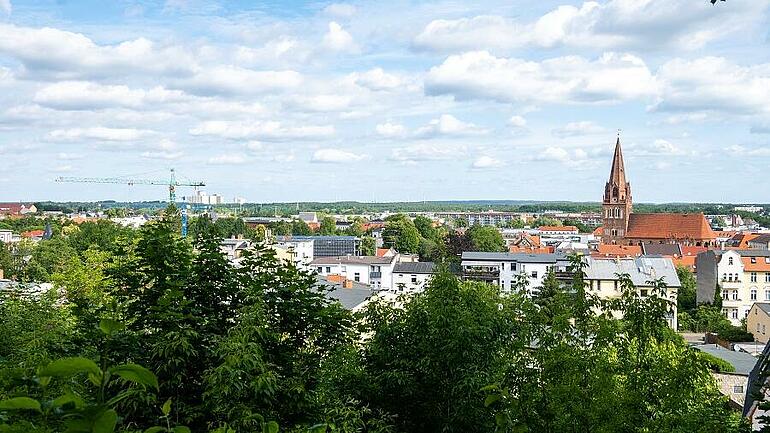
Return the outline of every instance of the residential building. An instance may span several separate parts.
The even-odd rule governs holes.
[[[203,191],[195,191],[195,194],[187,198],[187,202],[191,204],[216,205],[223,204],[223,197],[218,194],[212,194],[210,195]]]
[[[757,302],[770,302],[770,250],[708,250],[697,255],[696,259],[697,279],[697,304],[712,303],[717,286],[721,288],[722,304],[722,312],[734,325],[739,326],[742,320],[748,316],[753,305]]]
[[[244,251],[251,247],[251,241],[247,239],[239,238],[231,238],[223,239],[220,243],[220,249],[227,258],[232,261],[241,258],[243,251]]]
[[[37,209],[35,205],[30,203],[19,203],[8,202],[4,203],[0,203],[0,216],[21,216],[32,213],[36,213]]]
[[[326,297],[339,301],[343,308],[354,312],[360,309],[364,306],[374,293],[373,289],[370,286],[347,279],[344,276],[331,274],[327,276],[317,276],[318,286],[325,286],[332,289],[326,292]]]
[[[392,291],[399,293],[422,291],[435,270],[435,264],[432,262],[401,262],[395,264],[392,274],[393,276]]]
[[[310,240],[301,240],[291,238],[293,239],[276,240],[270,247],[276,251],[276,254],[280,259],[289,261],[295,264],[298,268],[307,269],[310,267],[310,263],[314,260],[314,241]]]
[[[298,214],[297,218],[302,221],[306,223],[319,223],[318,217],[316,212],[298,212]]]
[[[702,213],[665,213],[643,214],[632,212],[632,199],[631,184],[627,179],[622,154],[620,138],[617,138],[609,179],[606,184],[603,199],[603,211],[602,242],[608,244],[637,245],[643,243],[682,243],[686,245],[699,245],[712,246],[716,244],[717,236]]]
[[[13,242],[14,238],[14,234],[13,234],[12,230],[2,229],[0,229],[0,242],[7,244]]]
[[[747,331],[752,333],[756,342],[767,343],[770,335],[770,302],[755,302],[752,306],[746,319],[746,325]]]
[[[764,233],[758,235],[747,241],[748,248],[753,249],[770,250],[770,233]]]
[[[278,236],[277,241],[313,241],[313,258],[342,256],[349,255],[356,256],[360,255],[361,239],[354,236]]]
[[[569,262],[566,255],[554,253],[548,254],[512,253],[500,252],[463,252],[461,265],[463,279],[467,280],[484,281],[499,287],[504,292],[510,292],[522,276],[527,283],[527,289],[530,294],[538,291],[549,270],[556,272],[566,272]]]
[[[712,375],[716,380],[718,386],[721,393],[729,398],[731,406],[738,409],[743,408],[745,402],[749,379],[750,374],[757,362],[756,358],[748,353],[725,348],[716,344],[701,344],[692,346],[696,349],[711,355],[726,362],[732,366],[734,371],[729,373],[725,372],[712,371]]]
[[[352,281],[368,285],[377,290],[388,290],[392,289],[393,279],[392,275],[394,266],[398,261],[398,256],[383,257],[373,256],[358,256],[349,255],[345,256],[325,256],[317,257],[309,264],[320,276],[336,275],[340,275]]]
[[[499,226],[521,219],[523,215],[521,213],[509,212],[503,212],[490,210],[485,212],[444,212],[436,213],[435,217],[442,221],[451,222],[458,220],[463,220],[467,222],[468,226],[476,225],[487,226]]]
[[[671,259],[659,256],[641,256],[626,258],[608,258],[584,257],[583,259],[586,264],[584,270],[585,275],[584,279],[587,293],[593,294],[602,299],[610,299],[622,297],[622,288],[619,275],[628,275],[638,294],[643,297],[652,295],[652,282],[661,279],[667,286],[664,296],[670,301],[671,309],[667,316],[668,325],[673,329],[677,330],[677,294],[681,284],[674,265]]]
[[[575,235],[579,234],[579,229],[574,226],[541,226],[536,230],[542,235]]]

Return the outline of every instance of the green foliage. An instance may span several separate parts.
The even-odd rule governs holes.
[[[374,256],[376,253],[376,241],[373,237],[369,236],[364,236],[361,240],[361,254],[367,256]]]
[[[693,274],[688,268],[681,266],[677,266],[676,270],[682,287],[678,290],[677,298],[678,311],[693,311],[696,307],[696,303],[697,283]]]
[[[420,233],[413,222],[405,215],[400,214],[388,216],[387,222],[383,230],[383,242],[385,247],[392,247],[401,253],[410,254],[417,253],[420,245]]]
[[[499,252],[506,251],[505,243],[500,232],[494,227],[475,225],[467,229],[466,233],[471,245],[472,251]]]
[[[712,370],[722,373],[730,373],[735,371],[735,368],[729,363],[708,353],[704,352],[698,352],[698,356],[702,362],[703,362]]]
[[[336,221],[333,217],[327,216],[322,218],[320,222],[319,233],[321,235],[335,235],[337,232],[336,225]]]

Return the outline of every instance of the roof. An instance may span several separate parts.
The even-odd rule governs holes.
[[[692,346],[696,349],[714,356],[727,362],[733,366],[736,374],[748,376],[751,371],[757,362],[757,358],[747,353],[730,350],[715,344],[703,344]]]
[[[596,256],[615,257],[633,257],[641,255],[642,253],[641,247],[637,245],[631,245],[627,246],[623,245],[605,244],[599,244],[596,251],[592,255]]]
[[[0,203],[0,214],[20,214],[24,210],[29,209],[33,204],[3,202],[4,203]]]
[[[539,254],[519,253],[495,252],[462,252],[462,260],[498,261],[513,261],[521,263],[554,263],[558,260],[566,260],[566,255],[558,253]]]
[[[770,243],[770,233],[763,233],[765,234],[760,234],[747,242],[756,244],[758,243],[767,245],[766,244]]]
[[[594,280],[617,280],[619,274],[628,274],[634,284],[638,286],[643,286],[648,285],[648,281],[662,278],[665,283],[670,287],[680,287],[681,284],[672,260],[668,258],[657,256],[642,256],[634,258],[607,258],[585,257],[584,259],[588,265],[584,270],[587,279]]]
[[[26,231],[19,234],[23,237],[28,238],[42,237],[45,233],[45,230],[29,230],[31,231]]]
[[[643,254],[650,254],[668,256],[681,256],[682,252],[679,244],[673,244],[667,243],[663,244],[657,243],[643,243],[641,246]]]
[[[394,256],[387,257],[369,256],[351,256],[339,256],[321,257],[317,258],[311,262],[311,265],[349,264],[374,265],[386,265],[391,263],[395,260]]]
[[[681,239],[704,240],[715,240],[717,236],[702,213],[630,213],[625,238],[640,239]]]
[[[548,231],[564,232],[563,231],[575,232],[579,232],[579,229],[575,226],[542,226],[537,229],[541,232]]]
[[[432,274],[435,269],[435,264],[432,262],[403,262],[401,263],[396,263],[393,270],[393,273],[423,274]]]
[[[312,241],[319,240],[323,241],[340,240],[358,240],[359,238],[355,236],[305,236],[296,235],[292,236],[283,236],[284,240],[314,240]]]
[[[748,242],[754,239],[760,235],[753,233],[736,233],[727,241],[726,245],[730,247],[747,248],[748,246]]]
[[[546,254],[554,252],[554,247],[550,246],[536,247],[527,247],[515,246],[511,245],[513,246],[509,246],[509,253],[518,253],[541,254]]]
[[[378,248],[376,249],[376,253],[375,255],[379,257],[384,257],[389,253],[391,253],[392,256],[392,249],[390,248]]]
[[[327,293],[327,297],[339,301],[343,307],[348,310],[352,310],[366,301],[375,292],[367,285],[355,282],[352,282],[353,286],[352,288],[345,288],[339,283],[331,282],[318,275],[317,278],[319,285],[329,286],[334,289]]]
[[[770,315],[770,303],[765,303],[755,302],[753,305],[760,309],[767,314]]]

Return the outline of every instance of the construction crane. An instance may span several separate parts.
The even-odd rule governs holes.
[[[168,186],[169,194],[169,204],[176,204],[176,187],[181,186],[202,187],[206,184],[201,181],[195,181],[181,182],[176,179],[174,168],[170,169],[170,176],[168,181],[158,180],[141,179],[114,177],[109,178],[89,177],[57,177],[56,182],[81,183],[121,184],[134,185],[163,185]],[[186,237],[187,231],[187,213],[185,207],[182,210],[182,235]]]

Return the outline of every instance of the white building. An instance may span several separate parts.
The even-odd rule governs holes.
[[[500,287],[502,292],[511,292],[518,280],[520,275],[524,276],[528,284],[527,288],[530,293],[537,292],[549,270],[553,269],[556,273],[566,271],[569,263],[565,254],[536,254],[492,252],[463,252],[461,265],[464,279],[471,280],[484,281]]]
[[[311,268],[315,269],[319,275],[325,276],[332,275],[341,275],[352,281],[369,285],[376,290],[390,290],[393,286],[393,270],[395,265],[398,261],[398,256],[387,257],[367,256],[351,256],[321,257],[317,258],[311,262]]]
[[[282,238],[273,243],[270,247],[275,250],[279,258],[290,260],[299,268],[304,269],[309,269],[311,263],[314,259],[314,240],[303,240],[287,238]]]
[[[14,233],[10,230],[9,230],[4,229],[0,230],[0,242],[7,244],[12,242],[14,237],[13,234]]]
[[[109,220],[115,223],[124,227],[138,228],[145,224],[145,223],[149,221],[148,217],[144,215],[137,215],[139,216],[122,217],[118,217],[112,218]]]
[[[195,191],[195,193],[193,196],[187,197],[187,202],[191,204],[217,205],[223,203],[223,199],[221,195],[217,194],[212,194],[210,195],[203,191]]]
[[[299,212],[297,218],[302,221],[306,223],[318,223],[319,221],[316,212]]]
[[[434,272],[435,266],[433,262],[400,262],[395,265],[393,271],[393,282],[391,291],[395,293],[405,293],[422,291]]]

